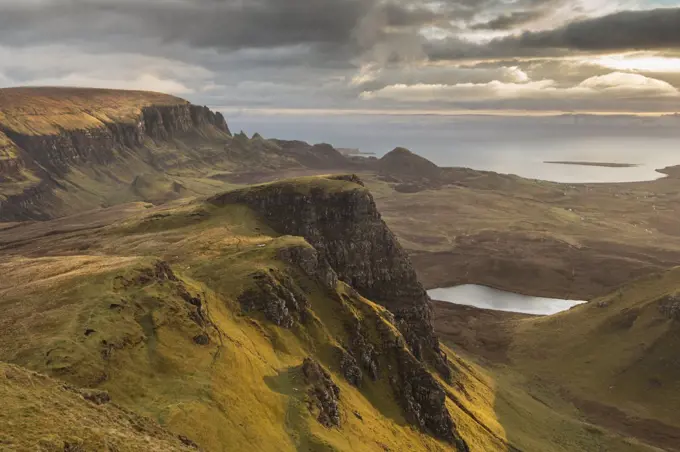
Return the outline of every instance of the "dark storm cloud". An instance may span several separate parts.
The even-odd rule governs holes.
[[[634,49],[662,49],[665,56],[678,46],[680,8],[655,11],[636,11],[583,20],[593,15],[591,0],[143,0],[0,0],[0,85],[35,84],[125,87],[173,92],[202,103],[226,106],[256,106],[266,108],[396,108],[409,102],[370,94],[382,91],[394,93],[411,86],[440,86],[481,91],[485,85],[525,93],[534,86],[560,94],[591,77],[607,76],[613,69],[594,63],[588,65],[571,57],[584,53]],[[470,106],[485,104],[507,109],[510,101],[491,96],[485,101],[465,92]],[[663,71],[653,77],[678,87],[680,77]],[[528,98],[512,100],[516,105],[539,106],[541,100]],[[521,33],[527,27],[550,27],[554,29]],[[625,0],[613,0],[616,5],[606,4],[611,12]],[[485,42],[486,36],[506,36]]]
[[[341,48],[354,44],[355,32],[366,16],[378,15],[383,19],[377,23],[376,36],[381,36],[382,28],[398,29],[416,35],[421,27],[435,24],[439,27],[454,30],[453,20],[469,22],[480,14],[495,13],[500,15],[487,23],[490,28],[507,29],[543,14],[547,7],[565,0],[518,0],[511,5],[524,10],[503,15],[506,2],[499,0],[445,0],[435,3],[424,0],[158,0],[135,1],[128,0],[0,0],[0,40],[17,45],[59,41],[106,41],[112,39],[155,38],[162,42],[181,43],[196,47],[231,49],[300,45],[325,46],[326,50]]]
[[[348,42],[357,22],[372,6],[372,0],[229,0],[220,2],[211,0],[183,1],[150,1],[144,2],[118,1],[72,0],[67,2],[53,2],[46,4],[18,4],[11,6],[0,6],[0,34],[6,39],[18,38],[24,40],[42,41],[55,38],[70,39],[103,39],[107,36],[125,34],[131,37],[154,37],[166,42],[179,42],[198,47],[233,48],[256,47],[269,47],[302,44],[342,44]]]
[[[544,15],[544,11],[516,11],[508,14],[504,14],[486,22],[474,24],[471,28],[478,30],[500,30],[504,31],[514,29],[538,19]]]
[[[565,48],[579,50],[617,50],[662,49],[680,47],[680,8],[665,8],[647,11],[626,11],[599,18],[590,19],[572,23],[558,29],[536,33],[524,33],[517,41],[520,46],[538,48]]]
[[[519,35],[496,39],[484,44],[475,44],[453,38],[429,44],[428,52],[434,60],[449,60],[485,58],[564,56],[576,52],[603,52],[637,50],[668,50],[680,48],[680,8],[665,8],[645,11],[625,11],[601,17],[576,21],[555,29],[537,32],[525,32]]]

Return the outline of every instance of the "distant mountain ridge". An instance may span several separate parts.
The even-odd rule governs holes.
[[[184,186],[188,195],[211,194],[227,187],[220,186],[212,176],[218,173],[259,169],[349,167],[352,163],[329,145],[291,145],[243,135],[233,136],[222,114],[173,96],[148,92],[71,88],[13,88],[0,90],[0,221],[42,220],[125,202],[173,198],[173,193],[160,193],[160,188],[152,190],[156,195],[149,199],[143,198],[132,184],[142,174],[159,180],[170,178],[168,186]]]
[[[0,88],[0,221],[45,220],[118,204],[138,201],[161,203],[188,196],[208,196],[230,188],[236,183],[252,182],[251,174],[295,170],[319,174],[326,170],[337,172],[358,171],[376,172],[403,184],[397,188],[404,191],[418,191],[442,183],[444,172],[433,163],[403,148],[397,148],[381,158],[344,154],[329,144],[310,144],[300,141],[265,139],[257,133],[250,138],[242,132],[233,136],[223,114],[176,97],[152,92],[73,88]]]

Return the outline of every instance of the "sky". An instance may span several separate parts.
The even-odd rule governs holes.
[[[680,0],[143,0],[0,0],[0,86],[36,85],[83,86],[151,90],[169,93],[223,110],[265,114],[436,113],[496,112],[500,114],[542,114],[550,112],[674,112],[680,110]]]

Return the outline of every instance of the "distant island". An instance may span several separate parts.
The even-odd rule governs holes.
[[[546,161],[543,163],[550,164],[570,165],[585,166],[607,167],[614,168],[624,168],[639,167],[639,164],[620,163],[600,162],[594,162],[572,161]]]
[[[346,156],[371,156],[376,154],[373,152],[363,152],[359,149],[355,148],[337,148],[337,151]]]

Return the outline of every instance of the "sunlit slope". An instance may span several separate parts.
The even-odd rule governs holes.
[[[680,407],[680,361],[677,356],[680,345],[680,269],[675,269],[668,272],[635,281],[611,294],[556,316],[522,321],[516,325],[516,335],[510,354],[519,367],[535,373],[568,389],[577,399],[577,403],[592,402],[621,410],[630,416],[665,424],[656,426],[670,437],[680,437],[679,422],[677,412]],[[606,410],[602,406],[585,404],[582,409],[590,412]],[[606,417],[612,418],[621,414],[610,413]]]
[[[0,128],[6,130],[27,135],[54,135],[66,130],[79,130],[104,127],[108,123],[132,123],[139,120],[143,108],[153,106],[167,106],[188,105],[187,101],[176,97],[160,93],[139,91],[49,87],[39,87],[35,88],[10,88],[0,89]]]
[[[184,442],[177,436],[160,427],[156,422],[138,416],[111,403],[105,392],[77,389],[43,375],[28,371],[17,366],[0,363],[0,396],[3,406],[0,416],[0,449],[4,451],[42,450],[51,451],[73,450],[84,451],[114,450],[123,452],[148,451],[190,451],[195,449],[189,441]]]
[[[506,450],[503,426],[493,420],[493,389],[479,383],[472,370],[460,368],[453,378],[470,379],[465,387],[444,382],[413,358],[390,312],[360,295],[346,284],[333,278],[333,271],[318,261],[316,251],[301,238],[276,234],[246,206],[191,203],[148,210],[110,226],[44,236],[40,233],[5,246],[1,263],[0,306],[5,314],[0,321],[0,360],[45,373],[78,386],[107,390],[114,402],[157,421],[176,434],[188,437],[207,450],[466,450]],[[362,188],[344,181],[322,181],[330,191]],[[440,429],[450,415],[449,431]],[[419,398],[422,390],[431,396]]]
[[[413,356],[393,314],[336,278],[337,274],[303,238],[276,233],[265,219],[247,206],[225,200],[277,195],[284,188],[341,208],[338,199],[360,199],[368,194],[354,177],[303,178],[237,192],[238,196],[219,197],[224,202],[181,201],[159,207],[137,204],[40,224],[9,226],[0,232],[0,310],[0,360],[48,374],[76,386],[108,391],[114,403],[155,420],[176,435],[183,435],[206,450],[359,450],[582,451],[599,450],[648,451],[652,449],[583,421],[570,406],[548,404],[525,388],[514,374],[481,369],[445,347],[452,375],[449,383]],[[360,204],[348,203],[345,218],[359,218]],[[309,217],[324,223],[323,209]],[[45,423],[58,440],[63,432]]]

